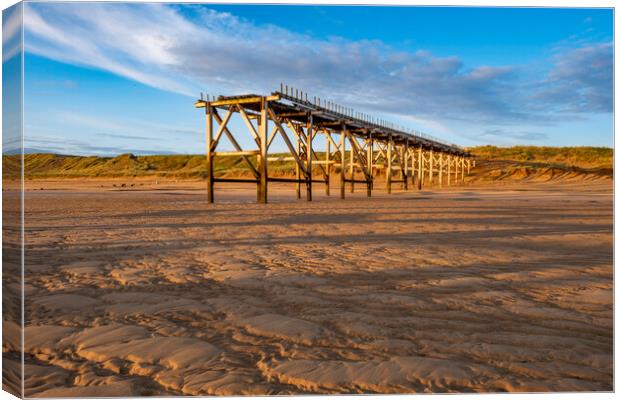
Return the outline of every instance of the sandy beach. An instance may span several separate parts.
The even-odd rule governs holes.
[[[29,183],[26,195],[25,349],[27,397],[347,393],[612,391],[613,223],[612,182],[606,181],[545,184],[513,183],[495,187],[481,185],[418,191],[395,190],[391,196],[377,189],[369,200],[361,189],[341,202],[334,187],[331,198],[324,197],[322,185],[315,187],[315,202],[296,201],[291,185],[270,184],[270,205],[255,204],[256,187],[219,185],[215,204],[208,205],[200,182],[94,182],[50,181]]]

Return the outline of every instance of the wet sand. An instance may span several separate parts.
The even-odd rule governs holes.
[[[255,187],[226,187],[216,192],[216,205],[205,204],[205,193],[197,183],[163,183],[121,188],[106,184],[78,185],[61,181],[42,183],[26,194],[26,396],[222,395],[247,394],[465,392],[528,391],[612,391],[612,183],[505,185],[500,188],[479,186],[404,192],[397,190],[390,196],[377,189],[370,200],[361,190],[344,202],[338,199],[336,186],[328,200],[317,184],[314,202],[296,201],[291,186],[270,185],[270,205],[255,205]]]

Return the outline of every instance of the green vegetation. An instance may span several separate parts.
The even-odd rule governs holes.
[[[613,168],[613,149],[604,147],[548,147],[526,146],[503,147],[489,146],[480,146],[467,149],[478,158],[482,160],[501,160],[523,162],[551,164],[566,167],[576,167],[588,169]]]
[[[27,154],[24,158],[25,178],[118,177],[139,177],[154,176],[176,178],[198,178],[203,177],[206,171],[206,160],[204,155],[168,155],[136,156],[132,154],[124,154],[114,157],[80,156],[70,156],[51,154]],[[249,171],[246,164],[241,157],[216,157],[214,167],[216,176],[239,176],[248,175]],[[3,156],[3,177],[19,176],[19,156]],[[294,173],[293,162],[272,162],[270,166],[270,173],[275,176]],[[256,157],[249,157],[252,163],[256,165]]]
[[[136,156],[132,154],[124,154],[114,157],[80,156],[70,156],[51,154],[27,154],[25,158],[25,177],[29,179],[38,178],[103,177],[139,177],[200,178],[204,177],[206,170],[205,155],[168,155]],[[584,172],[596,170],[611,175],[613,166],[613,149],[594,147],[546,147],[520,146],[505,148],[490,146],[481,146],[467,149],[477,157],[479,166],[486,164],[499,165],[495,163],[501,161],[512,162],[528,168],[556,168],[572,170],[578,169]],[[235,177],[240,176],[249,176],[249,170],[241,157],[215,157],[215,176]],[[294,165],[291,160],[281,162],[270,162],[269,167],[271,176],[290,176],[294,174]],[[19,156],[3,155],[3,174],[5,178],[19,175]],[[288,157],[288,154],[273,154],[269,157]],[[256,157],[249,157],[255,166]],[[318,157],[323,158],[322,153],[317,153]]]

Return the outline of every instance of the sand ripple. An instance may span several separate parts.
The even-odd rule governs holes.
[[[340,200],[292,203],[274,186],[274,202],[266,206],[225,202],[207,206],[202,192],[177,190],[156,192],[40,191],[30,194],[27,211],[26,396],[204,395],[322,393],[369,393],[612,390],[612,187],[530,186],[409,193]],[[19,334],[7,324],[6,363],[17,352]]]

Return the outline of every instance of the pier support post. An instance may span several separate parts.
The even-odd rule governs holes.
[[[212,147],[213,139],[213,116],[212,107],[210,103],[206,103],[205,109],[206,113],[206,163],[207,197],[207,203],[214,203],[214,182],[213,159],[213,151]]]
[[[471,163],[471,161],[468,157],[467,162],[467,175],[471,174],[470,173]]]
[[[404,189],[408,191],[409,169],[409,155],[408,140],[405,140],[404,149],[402,149],[401,154],[403,157],[401,161],[404,165],[404,174],[403,181]]]
[[[340,140],[340,195],[341,199],[345,199],[345,194],[346,160],[346,142],[345,138],[346,134],[344,123],[341,129]]]
[[[451,184],[451,169],[452,157],[449,153],[447,156],[447,185],[450,186]]]
[[[326,164],[325,168],[326,172],[325,185],[325,194],[330,197],[330,183],[331,161],[331,144],[327,135],[325,135],[326,145],[326,149],[325,160]]]
[[[409,166],[408,153],[409,147],[407,142],[405,139],[405,145],[401,146],[399,154],[400,154],[401,176],[402,181],[403,189],[408,190],[409,174]]]
[[[434,165],[434,154],[433,149],[431,149],[429,155],[429,187],[432,188],[433,186]]]
[[[411,166],[411,184],[412,188],[416,188],[416,166],[415,162],[416,162],[415,158],[415,154],[413,150],[414,149],[409,149],[410,154]]]
[[[387,193],[391,195],[391,187],[392,165],[392,146],[393,148],[392,133],[388,134],[387,153],[387,158],[386,163],[387,161],[386,176],[386,183]]]
[[[260,178],[257,187],[257,202],[265,204],[267,203],[267,198],[268,172],[267,168],[268,146],[268,103],[264,96],[261,100],[261,108],[259,126],[259,144],[260,146],[258,160],[258,167]]]
[[[351,148],[349,152],[349,160],[350,164],[349,164],[350,186],[350,193],[354,193],[354,182],[355,176],[354,178],[355,170],[355,163],[354,154],[353,143],[351,143]],[[352,141],[356,140],[354,136],[350,135],[348,140]]]
[[[374,157],[372,133],[368,132],[367,155],[367,168],[368,172],[367,181],[367,197],[371,197],[373,186],[373,157]]]
[[[454,159],[454,181],[457,186],[458,184],[458,171],[459,167],[458,162],[458,156],[455,156]]]
[[[438,178],[439,184],[439,188],[442,188],[443,186],[443,154],[441,151],[439,154],[439,173]]]
[[[306,201],[312,201],[312,178],[313,180],[312,171],[312,158],[313,150],[312,152],[313,132],[314,128],[313,123],[313,117],[311,113],[308,113],[308,117],[306,129],[306,143],[307,157],[306,168],[307,172],[306,185]]]
[[[454,177],[454,184],[457,185],[458,185],[458,156],[454,156],[454,169],[453,173]]]
[[[296,161],[295,165],[296,179],[296,191],[297,199],[300,200],[301,198],[301,170],[299,165]],[[300,134],[298,133],[295,135],[296,139],[296,146],[297,154],[300,158],[301,156],[301,145]]]
[[[465,161],[464,157],[461,157],[461,182],[465,183],[464,182],[464,178],[465,166]]]
[[[423,150],[421,145],[418,149],[418,190],[422,190],[424,177],[424,173]]]

